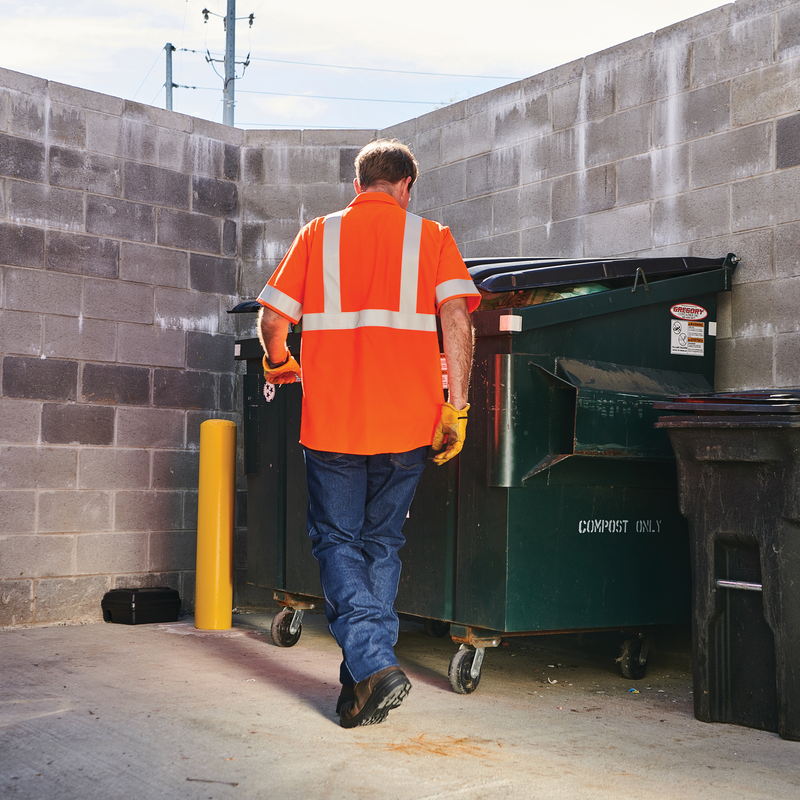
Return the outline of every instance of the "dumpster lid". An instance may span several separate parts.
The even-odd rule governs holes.
[[[677,395],[666,401],[653,403],[655,409],[698,414],[800,414],[800,389],[782,389],[780,390],[759,390],[740,392],[725,392]]]
[[[517,257],[502,259],[498,258],[470,259],[465,260],[469,271],[478,288],[488,292],[503,292],[511,290],[572,285],[590,282],[620,282],[635,278],[639,272],[647,278],[657,278],[694,273],[735,266],[739,259],[730,253],[724,258],[676,257],[589,259],[541,259]]]

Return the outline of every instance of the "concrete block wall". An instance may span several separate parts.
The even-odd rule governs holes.
[[[450,226],[465,256],[519,255],[564,257],[662,254],[723,256],[729,251],[741,256],[733,293],[721,297],[716,385],[719,390],[800,386],[800,203],[800,4],[795,0],[740,0],[672,26],[527,79],[414,119],[393,130],[416,151],[424,172],[414,193],[413,210]]]
[[[194,592],[199,426],[210,417],[238,419],[233,370],[234,324],[225,312],[238,300],[241,131],[0,69],[0,492],[0,626],[100,618],[100,598],[113,586],[168,585],[179,590],[186,606],[192,607]]]

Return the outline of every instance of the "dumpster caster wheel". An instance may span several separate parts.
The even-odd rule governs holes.
[[[448,622],[434,619],[424,619],[424,628],[426,635],[438,638],[444,638],[449,634],[450,628],[450,623]]]
[[[623,642],[620,656],[618,660],[623,677],[632,680],[641,680],[645,676],[647,668],[647,653],[646,640],[640,638],[638,639],[630,639]]]
[[[451,660],[448,673],[449,682],[454,692],[461,694],[468,694],[474,692],[479,685],[481,676],[480,669],[483,656],[483,647],[479,650],[468,649],[462,645]]]
[[[271,626],[271,636],[274,644],[280,647],[293,647],[298,641],[302,632],[302,626],[301,622],[303,613],[302,610],[296,610],[289,608],[283,608],[273,619]]]

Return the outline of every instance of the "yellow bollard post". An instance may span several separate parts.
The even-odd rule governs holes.
[[[195,628],[206,630],[222,630],[231,628],[232,618],[233,590],[232,555],[233,543],[236,424],[228,420],[212,419],[202,423],[200,427],[200,449],[195,607]]]

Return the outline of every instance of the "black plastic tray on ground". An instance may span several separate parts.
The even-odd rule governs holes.
[[[145,587],[141,588],[119,588],[111,590],[105,594],[101,602],[104,621],[125,624],[141,624],[171,622],[178,621],[181,605],[181,599],[178,591],[167,587]]]

